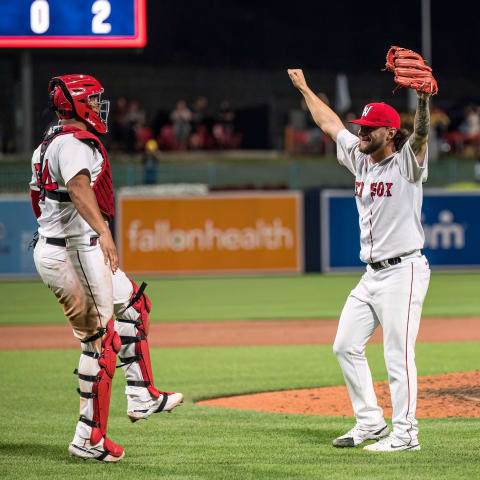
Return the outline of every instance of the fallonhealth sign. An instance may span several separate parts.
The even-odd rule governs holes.
[[[301,193],[254,193],[218,194],[190,197],[121,196],[118,201],[119,215],[117,226],[117,238],[122,269],[129,273],[166,274],[216,273],[303,272],[303,210]]]

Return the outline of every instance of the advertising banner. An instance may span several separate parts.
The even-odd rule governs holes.
[[[299,192],[279,193],[254,193],[212,194],[204,196],[177,197],[139,196],[119,196],[118,203],[117,237],[121,268],[129,273],[144,274],[244,273],[267,272],[303,272],[303,217],[302,196]]]
[[[33,251],[27,248],[32,239],[34,233],[37,229],[37,223],[32,211],[30,200],[26,196],[6,195],[0,197],[0,275],[5,276],[11,276],[24,275],[31,276],[37,274],[33,260]]]
[[[478,219],[480,208],[480,193],[466,192],[454,192],[426,189],[424,193],[422,220],[425,236],[425,246],[423,250],[433,268],[462,269],[480,268],[480,223]],[[359,238],[358,214],[353,193],[348,190],[324,190],[321,196],[321,263],[323,272],[349,270],[354,270],[365,267],[359,258],[360,245]]]

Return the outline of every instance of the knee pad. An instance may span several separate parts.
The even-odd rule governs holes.
[[[151,309],[151,303],[144,291],[147,285],[144,281],[139,288],[132,280],[133,292],[129,302],[125,308],[117,315],[118,329],[120,335],[122,346],[121,356],[118,357],[122,363],[121,368],[130,364],[137,363],[139,368],[139,374],[130,375],[131,379],[127,374],[127,385],[135,387],[145,387],[156,398],[160,397],[160,393],[154,386],[148,342],[147,338],[149,329],[149,313]],[[132,345],[135,345],[132,352]]]
[[[80,395],[88,403],[81,408],[80,421],[91,427],[91,443],[96,444],[106,435],[109,412],[112,379],[115,373],[117,352],[121,349],[121,341],[114,329],[114,322],[112,317],[105,329],[101,329],[98,333],[87,339],[82,341],[82,355],[96,361],[80,359],[79,369],[74,372],[78,375],[81,388],[77,389]],[[98,338],[102,338],[101,351],[96,352],[92,345]],[[92,384],[89,389],[87,384]]]
[[[340,356],[345,354],[348,350],[347,345],[345,342],[339,341],[335,339],[332,349],[335,356]]]

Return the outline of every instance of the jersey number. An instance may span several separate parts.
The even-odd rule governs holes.
[[[52,181],[51,175],[50,175],[48,167],[48,159],[46,159],[44,165],[43,173],[39,171],[41,167],[39,163],[35,163],[36,176],[37,180],[37,185],[42,191],[42,186],[44,190],[56,190],[58,187],[58,183]]]

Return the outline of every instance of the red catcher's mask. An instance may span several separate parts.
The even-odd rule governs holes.
[[[48,92],[53,110],[57,111],[60,117],[67,119],[77,117],[89,124],[97,133],[102,134],[108,131],[107,122],[110,102],[107,100],[101,100],[101,96],[104,90],[101,84],[92,76],[80,74],[72,74],[52,78],[49,83]],[[90,103],[93,96],[98,98],[98,112],[94,111]]]

